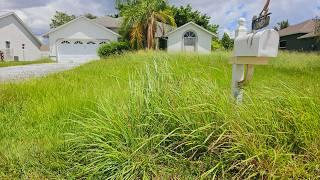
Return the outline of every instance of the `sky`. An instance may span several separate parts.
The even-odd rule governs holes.
[[[0,0],[0,11],[14,11],[36,35],[40,37],[40,36],[48,31],[51,17],[53,17],[56,11],[62,11],[70,14],[81,15],[87,13],[91,13],[98,16],[116,14],[117,12],[114,7],[115,3],[115,0]],[[240,17],[248,19],[248,27],[253,16],[259,14],[263,7],[266,0],[169,0],[170,4],[178,6],[190,4],[195,9],[211,17],[211,23],[220,25],[219,34],[221,36],[225,32],[233,37],[237,22]],[[271,28],[278,22],[288,19],[290,24],[296,24],[306,20],[314,18],[316,16],[320,16],[320,0],[271,0],[270,10],[273,14],[271,16]]]

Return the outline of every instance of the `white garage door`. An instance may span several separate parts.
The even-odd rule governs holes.
[[[59,42],[58,41],[57,48],[58,62],[64,63],[65,62],[81,63],[99,59],[98,55],[97,54],[97,50],[100,45],[106,43],[106,41],[90,40],[63,40]]]

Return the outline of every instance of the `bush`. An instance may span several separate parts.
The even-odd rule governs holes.
[[[104,58],[109,56],[112,55],[122,54],[124,51],[128,51],[130,48],[129,44],[126,42],[111,42],[111,43],[100,46],[98,50],[98,54],[100,58]]]
[[[212,51],[219,50],[223,50],[224,49],[220,41],[218,40],[213,40],[211,44]]]

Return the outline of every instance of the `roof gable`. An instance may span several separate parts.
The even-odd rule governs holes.
[[[217,36],[213,33],[193,22],[190,22],[186,24],[182,26],[181,26],[178,28],[177,28],[174,30],[166,34],[165,36],[168,36],[180,30],[189,26],[192,26],[197,28],[215,37]]]
[[[17,21],[25,30],[31,37],[33,40],[34,41],[30,40],[33,42],[36,42],[37,43],[36,46],[39,47],[42,45],[41,41],[38,39],[26,25],[14,12],[3,12],[5,13],[0,13],[0,20],[7,17],[12,16],[13,16],[16,21],[17,19]]]
[[[288,27],[279,31],[280,38],[281,37],[290,35],[303,33],[308,34],[314,31],[315,23],[313,20],[308,20],[301,23],[294,25]]]
[[[80,20],[85,20],[93,25],[94,25],[100,28],[113,34],[117,36],[121,36],[119,34],[105,27],[104,26],[97,23],[89,19],[84,16],[80,16],[82,17],[79,17],[67,23],[56,28],[51,30],[47,33],[44,35],[42,36],[47,37],[50,35],[50,34],[60,30],[61,29],[62,29]]]

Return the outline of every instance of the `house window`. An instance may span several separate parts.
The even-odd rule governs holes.
[[[77,41],[73,44],[83,44],[83,42],[79,41]]]
[[[280,49],[286,49],[287,47],[287,41],[285,40],[281,41],[280,42],[280,46],[279,44]]]
[[[97,44],[95,42],[91,41],[90,41],[86,44]]]
[[[10,49],[11,43],[10,45],[10,41],[6,41],[5,44],[6,42],[6,48],[9,49]]]
[[[62,41],[61,44],[70,44],[70,42],[68,41]]]
[[[25,44],[22,44],[22,49],[25,49]]]
[[[183,37],[184,39],[183,38],[184,46],[184,50],[189,51],[196,51],[196,47],[197,37],[195,33],[191,31],[187,31],[184,35]]]

